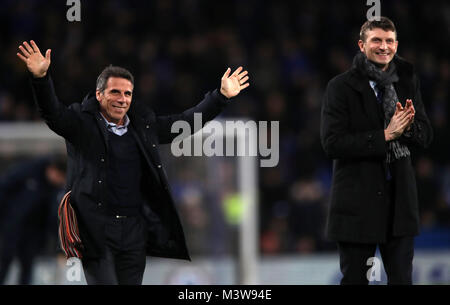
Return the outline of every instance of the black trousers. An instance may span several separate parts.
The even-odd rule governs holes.
[[[341,282],[342,285],[354,284],[358,285],[367,285],[369,282],[367,274],[372,265],[367,266],[367,261],[370,257],[374,257],[378,245],[381,255],[383,264],[387,275],[388,285],[412,285],[412,265],[414,253],[414,237],[410,236],[394,237],[392,233],[393,229],[395,202],[395,184],[390,181],[387,185],[388,198],[389,202],[388,237],[386,243],[376,244],[353,243],[347,242],[338,242],[338,248],[340,259],[340,268],[343,275]]]
[[[97,259],[93,259],[83,258],[82,261],[85,277],[88,285],[141,285],[146,263],[146,240],[147,238],[145,220],[140,216],[129,216],[125,217],[109,216],[105,231],[106,239],[106,253],[104,257]]]
[[[403,237],[392,237],[386,243],[378,244],[383,264],[387,275],[388,285],[412,285],[412,266],[414,251],[414,237],[410,236]],[[367,261],[370,257],[374,257],[376,252],[377,244],[367,244],[343,242],[338,242],[338,247],[340,259],[340,268],[343,275],[341,282],[342,285],[367,285],[369,282],[367,274],[372,265],[367,265]]]

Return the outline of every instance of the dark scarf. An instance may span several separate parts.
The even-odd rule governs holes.
[[[393,83],[398,81],[399,79],[394,61],[391,61],[387,70],[383,72],[377,65],[370,61],[368,59],[364,53],[360,52],[354,58],[353,63],[360,72],[376,83],[376,87],[378,94],[377,99],[382,104],[385,116],[384,117],[384,127],[387,127],[395,111],[398,98]],[[388,143],[388,148],[386,160],[390,163],[396,160],[410,155],[408,147],[402,144],[397,140],[393,140]]]

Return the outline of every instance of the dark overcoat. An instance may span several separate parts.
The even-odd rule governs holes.
[[[322,145],[328,157],[333,159],[333,173],[326,233],[330,240],[369,243],[385,243],[388,233],[397,236],[417,235],[419,231],[419,215],[417,191],[415,176],[410,157],[400,158],[388,167],[386,160],[387,147],[384,134],[384,113],[382,107],[377,101],[375,93],[369,83],[368,77],[363,75],[354,65],[351,69],[329,81],[323,100],[321,115],[321,137]],[[399,140],[410,148],[415,145],[421,147],[427,147],[432,139],[432,128],[425,111],[420,91],[419,79],[411,64],[396,56],[394,59],[400,81],[393,83],[399,99],[404,107],[407,99],[412,99],[416,112],[409,137],[402,135]],[[391,215],[387,191],[387,169],[392,173],[395,196]]]
[[[81,104],[75,103],[67,107],[58,101],[51,78],[48,73],[44,78],[35,78],[31,80],[34,99],[38,106],[41,115],[50,129],[65,139],[68,157],[68,178],[67,189],[72,190],[71,199],[78,221],[81,239],[84,246],[83,257],[102,257],[105,250],[105,226],[108,215],[108,204],[106,200],[108,188],[106,184],[108,163],[108,131],[99,110],[99,103],[93,94],[88,95]],[[201,113],[203,124],[212,119],[221,112],[229,101],[216,90],[208,92],[199,104],[178,115],[156,116],[153,110],[137,100],[133,100],[127,114],[130,118],[131,130],[146,161],[144,171],[145,183],[143,196],[146,200],[142,211],[147,224],[148,237],[147,248],[147,255],[170,258],[190,259],[181,223],[177,213],[164,168],[159,157],[159,145],[169,143],[178,135],[171,132],[172,123],[179,120],[187,121],[194,131],[194,113]]]

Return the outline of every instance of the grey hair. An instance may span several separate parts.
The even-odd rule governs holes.
[[[129,80],[132,84],[134,87],[134,78],[132,74],[126,69],[118,66],[114,66],[110,65],[104,69],[100,74],[97,79],[96,86],[96,90],[102,92],[106,89],[106,85],[109,78],[112,77],[116,77],[123,78]]]

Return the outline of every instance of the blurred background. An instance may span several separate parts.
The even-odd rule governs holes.
[[[339,268],[335,245],[323,239],[332,168],[320,145],[319,129],[321,101],[325,86],[331,78],[349,68],[358,48],[359,29],[366,19],[367,1],[284,1],[244,0],[210,1],[189,0],[129,1],[81,1],[81,22],[68,22],[66,1],[2,0],[0,14],[0,169],[0,229],[0,248],[4,254],[13,240],[21,245],[21,233],[11,237],[11,224],[26,220],[33,212],[14,213],[12,206],[24,205],[24,190],[33,191],[37,186],[31,182],[38,170],[31,166],[51,156],[52,161],[65,153],[64,143],[44,125],[33,102],[26,68],[16,56],[18,46],[25,40],[34,39],[42,51],[52,48],[51,73],[59,99],[67,105],[78,102],[95,87],[96,78],[103,68],[110,64],[126,67],[136,78],[134,98],[152,106],[158,114],[176,113],[197,104],[206,92],[220,87],[220,78],[228,66],[234,69],[242,64],[250,73],[250,86],[221,114],[220,119],[235,118],[280,122],[280,162],[275,168],[256,167],[257,243],[255,276],[260,284],[335,284],[339,282]],[[381,13],[394,21],[398,31],[399,55],[414,63],[420,76],[424,103],[435,132],[435,138],[429,150],[413,150],[421,212],[421,235],[417,237],[414,276],[415,283],[450,283],[450,116],[449,97],[450,1],[393,0],[381,2]],[[239,266],[241,207],[239,188],[239,162],[231,158],[172,157],[167,149],[166,164],[171,164],[168,173],[184,225],[193,262],[188,264],[178,261],[149,258],[144,283],[179,283],[234,284],[242,282],[242,270]],[[29,282],[35,284],[70,284],[62,273],[66,265],[56,250],[56,224],[49,220],[45,230],[32,230],[45,238],[33,252],[33,274]],[[54,194],[40,203],[26,203],[41,211],[46,207],[46,215],[53,219],[61,181],[36,177],[35,181],[46,181]],[[11,284],[26,276],[20,272],[21,258],[14,258],[3,282]],[[22,179],[13,196],[7,182],[20,172]],[[47,170],[40,166],[41,174]],[[6,263],[5,254],[0,259]]]

